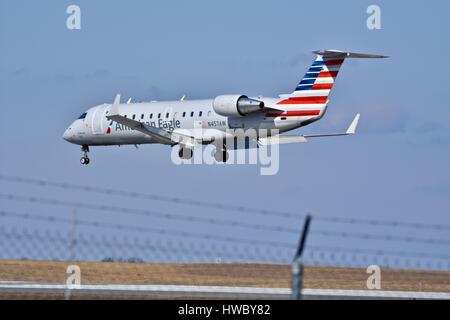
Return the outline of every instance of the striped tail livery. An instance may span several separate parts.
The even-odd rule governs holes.
[[[289,95],[280,100],[277,104],[282,105],[287,109],[286,114],[296,116],[318,116],[315,120],[320,119],[326,110],[329,95],[340,69],[346,58],[384,58],[387,56],[369,54],[365,54],[346,52],[334,50],[318,50],[313,52],[318,55],[312,64],[293,92]]]

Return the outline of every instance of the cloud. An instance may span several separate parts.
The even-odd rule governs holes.
[[[365,108],[361,111],[364,115],[364,119],[362,123],[361,130],[362,132],[373,133],[393,133],[404,132],[410,119],[410,114],[405,111],[398,108],[392,108],[387,106],[378,105]]]
[[[56,73],[54,76],[57,82],[70,82],[74,81],[76,77],[75,76],[74,74],[66,73]]]
[[[361,113],[361,118],[358,130],[362,133],[368,133],[387,134],[405,132],[411,117],[409,113],[399,108],[393,108],[383,105],[368,105],[370,106],[360,107],[340,108],[332,105],[334,109],[325,116],[326,121],[322,121],[329,128],[340,130],[348,125],[351,117],[352,117],[357,113]]]
[[[412,127],[412,131],[424,134],[431,133],[443,133],[448,134],[449,130],[449,127],[447,123],[440,122],[433,120],[425,120],[421,118],[415,118]]]
[[[90,79],[103,79],[107,78],[110,74],[110,73],[108,70],[104,69],[97,69],[90,72],[86,73],[85,78]]]
[[[27,71],[29,70],[24,67],[20,68],[18,68],[9,72],[9,73],[11,77],[15,77],[17,78],[22,77],[28,74],[29,72]]]
[[[300,65],[307,67],[308,66],[311,64],[313,58],[312,58],[311,54],[301,53],[298,54],[290,58],[286,63],[287,66],[290,67],[296,67]]]
[[[443,148],[449,148],[450,146],[450,137],[446,135],[430,136],[430,134],[421,134],[417,137],[412,138],[414,139],[408,139],[407,142],[409,146],[416,148],[421,147],[421,148],[428,147],[432,148],[436,147]]]
[[[448,180],[441,180],[434,183],[428,185],[415,187],[419,192],[435,196],[439,196],[448,197],[450,194],[450,181]]]

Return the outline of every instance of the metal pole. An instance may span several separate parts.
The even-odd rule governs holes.
[[[299,260],[294,260],[292,263],[292,299],[295,300],[300,300],[301,298],[301,294],[303,278],[303,263]]]
[[[302,259],[302,255],[306,241],[307,236],[311,219],[311,215],[310,217],[309,213],[306,217],[299,243],[298,247],[291,266],[292,278],[292,300],[299,300],[303,298],[301,293],[303,284],[303,276],[304,268]]]
[[[71,230],[70,236],[69,261],[71,263],[73,263],[76,257],[75,251],[76,243],[76,237],[77,217],[77,212],[75,207],[72,213]]]
[[[77,212],[75,207],[72,212],[71,230],[70,232],[69,253],[69,261],[68,261],[70,265],[74,263],[75,257],[76,236]],[[65,300],[70,300],[71,296],[71,289],[67,288],[65,292]]]

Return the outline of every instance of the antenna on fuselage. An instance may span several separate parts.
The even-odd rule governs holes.
[[[132,98],[130,97],[127,102],[127,104],[130,104],[132,100]]]
[[[180,101],[184,101],[186,97],[186,95],[183,95],[180,100]]]

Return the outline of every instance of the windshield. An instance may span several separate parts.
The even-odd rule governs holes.
[[[84,113],[77,119],[85,119],[87,114],[88,113]]]

